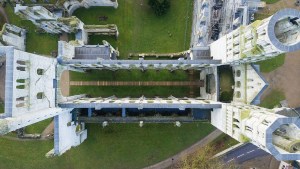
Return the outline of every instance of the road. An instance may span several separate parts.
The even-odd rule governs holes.
[[[268,153],[254,145],[250,143],[248,143],[235,149],[229,152],[224,155],[223,160],[227,163],[235,160],[236,163],[240,164],[251,159],[267,155],[269,155],[269,153]]]

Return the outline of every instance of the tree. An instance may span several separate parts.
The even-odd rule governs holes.
[[[187,169],[225,169],[223,168],[230,169],[234,169],[237,167],[232,163],[227,163],[227,164],[222,161],[222,159],[215,157],[217,158],[212,157],[214,156],[216,152],[215,149],[210,146],[206,146],[202,148],[201,148],[198,150],[193,154],[187,156],[174,168]]]
[[[228,103],[232,101],[233,97],[233,94],[232,93],[227,91],[223,91],[222,93],[221,91],[220,100],[220,101]]]
[[[170,0],[149,0],[148,3],[148,4],[154,11],[154,13],[158,16],[160,16],[166,14],[167,11],[170,7]]]

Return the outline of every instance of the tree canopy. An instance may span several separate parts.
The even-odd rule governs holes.
[[[225,169],[223,168],[230,169],[236,169],[234,162],[226,163],[223,162],[222,159],[221,159],[217,157],[214,158],[215,153],[216,155],[216,150],[212,147],[208,145],[199,149],[194,153],[189,155],[184,158],[183,158],[181,162],[175,166],[175,168],[186,169]]]
[[[149,6],[153,9],[155,14],[158,16],[160,16],[166,14],[168,10],[170,7],[170,0],[149,0],[148,3]]]

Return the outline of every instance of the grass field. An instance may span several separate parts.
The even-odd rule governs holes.
[[[87,94],[91,96],[92,97],[108,97],[114,95],[117,97],[140,97],[143,95],[146,97],[153,97],[158,96],[163,97],[167,97],[171,95],[177,97],[188,97],[190,88],[188,87],[183,86],[178,87],[160,86],[107,86],[103,87],[99,86],[71,86],[70,91],[70,95],[83,94]]]
[[[4,103],[2,102],[0,102],[0,113],[4,113]]]
[[[260,71],[264,73],[267,73],[272,71],[283,65],[285,60],[285,54],[280,54],[280,55],[274,58],[262,61],[256,63],[254,64],[259,64],[260,66]]]
[[[272,15],[268,14],[256,13],[255,13],[254,16],[255,20],[262,20],[269,17],[270,16]]]
[[[277,2],[281,0],[262,0],[264,1],[268,4],[272,4]]]
[[[178,70],[171,72],[167,70],[155,71],[157,70],[148,70],[143,72],[139,70],[130,70],[132,71],[124,70],[111,71],[109,70],[90,70],[92,71],[86,73],[74,72],[70,72],[70,79],[73,81],[189,81],[189,77],[188,72],[182,70]],[[195,79],[199,79],[200,78],[199,71],[195,71],[194,76],[195,74]]]
[[[283,92],[276,90],[272,90],[270,94],[264,99],[262,101],[260,105],[262,107],[269,108],[271,109],[278,105],[280,101],[285,100],[285,96]]]
[[[55,4],[57,1],[58,0],[36,0],[38,4]],[[24,3],[27,4],[35,4],[37,3],[32,3],[32,1],[30,0],[24,0]],[[60,0],[58,1],[62,1],[64,0]]]
[[[45,128],[49,125],[52,120],[52,118],[50,118],[39,122],[25,127],[25,132],[31,134],[39,133],[39,134],[43,132]]]
[[[8,16],[10,23],[25,29],[27,30],[26,39],[26,51],[28,52],[46,55],[50,56],[52,51],[57,51],[57,45],[58,39],[59,41],[58,35],[53,35],[45,33],[41,34],[40,34],[36,32],[37,26],[33,25],[31,21],[23,20],[20,19],[20,17],[14,14],[13,9],[10,5],[7,5],[5,9],[6,12]]]
[[[169,157],[179,152],[209,134],[214,128],[211,124],[203,122],[201,123],[193,123],[183,124],[179,129],[172,124],[148,124],[141,128],[136,124],[113,124],[103,129],[102,126],[95,124],[91,125],[87,125],[88,131],[88,139],[78,147],[71,149],[61,156],[49,159],[45,158],[45,154],[53,147],[53,141],[31,141],[23,142],[8,140],[4,138],[0,138],[0,168],[29,169],[59,169],[63,168],[78,169],[103,168],[104,169],[138,169],[156,163]]]
[[[232,69],[228,67],[221,67],[219,68],[220,84],[220,90],[221,94],[220,97],[220,101],[229,102],[231,101],[233,96],[233,92],[232,85],[234,85],[234,81]]]
[[[77,16],[79,18],[86,24],[116,24],[120,33],[119,37],[117,41],[111,37],[95,36],[90,38],[90,44],[101,44],[103,39],[107,39],[114,47],[118,47],[120,53],[120,57],[124,59],[127,58],[129,53],[148,52],[179,52],[189,48],[190,42],[192,19],[193,1],[187,0],[181,0],[171,1],[171,6],[167,14],[160,17],[156,16],[147,4],[147,0],[132,1],[128,0],[118,0],[119,6],[117,9],[109,7],[97,7],[86,9],[82,8],[75,11],[73,15]],[[108,21],[99,21],[99,16],[108,16]]]

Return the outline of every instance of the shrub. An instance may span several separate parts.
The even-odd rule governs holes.
[[[232,100],[233,96],[234,95],[230,92],[225,91],[221,92],[220,99],[220,101],[226,102],[230,102]]]
[[[158,16],[160,16],[166,14],[167,11],[170,7],[170,0],[149,0],[148,3],[148,4],[154,11],[154,13]]]

